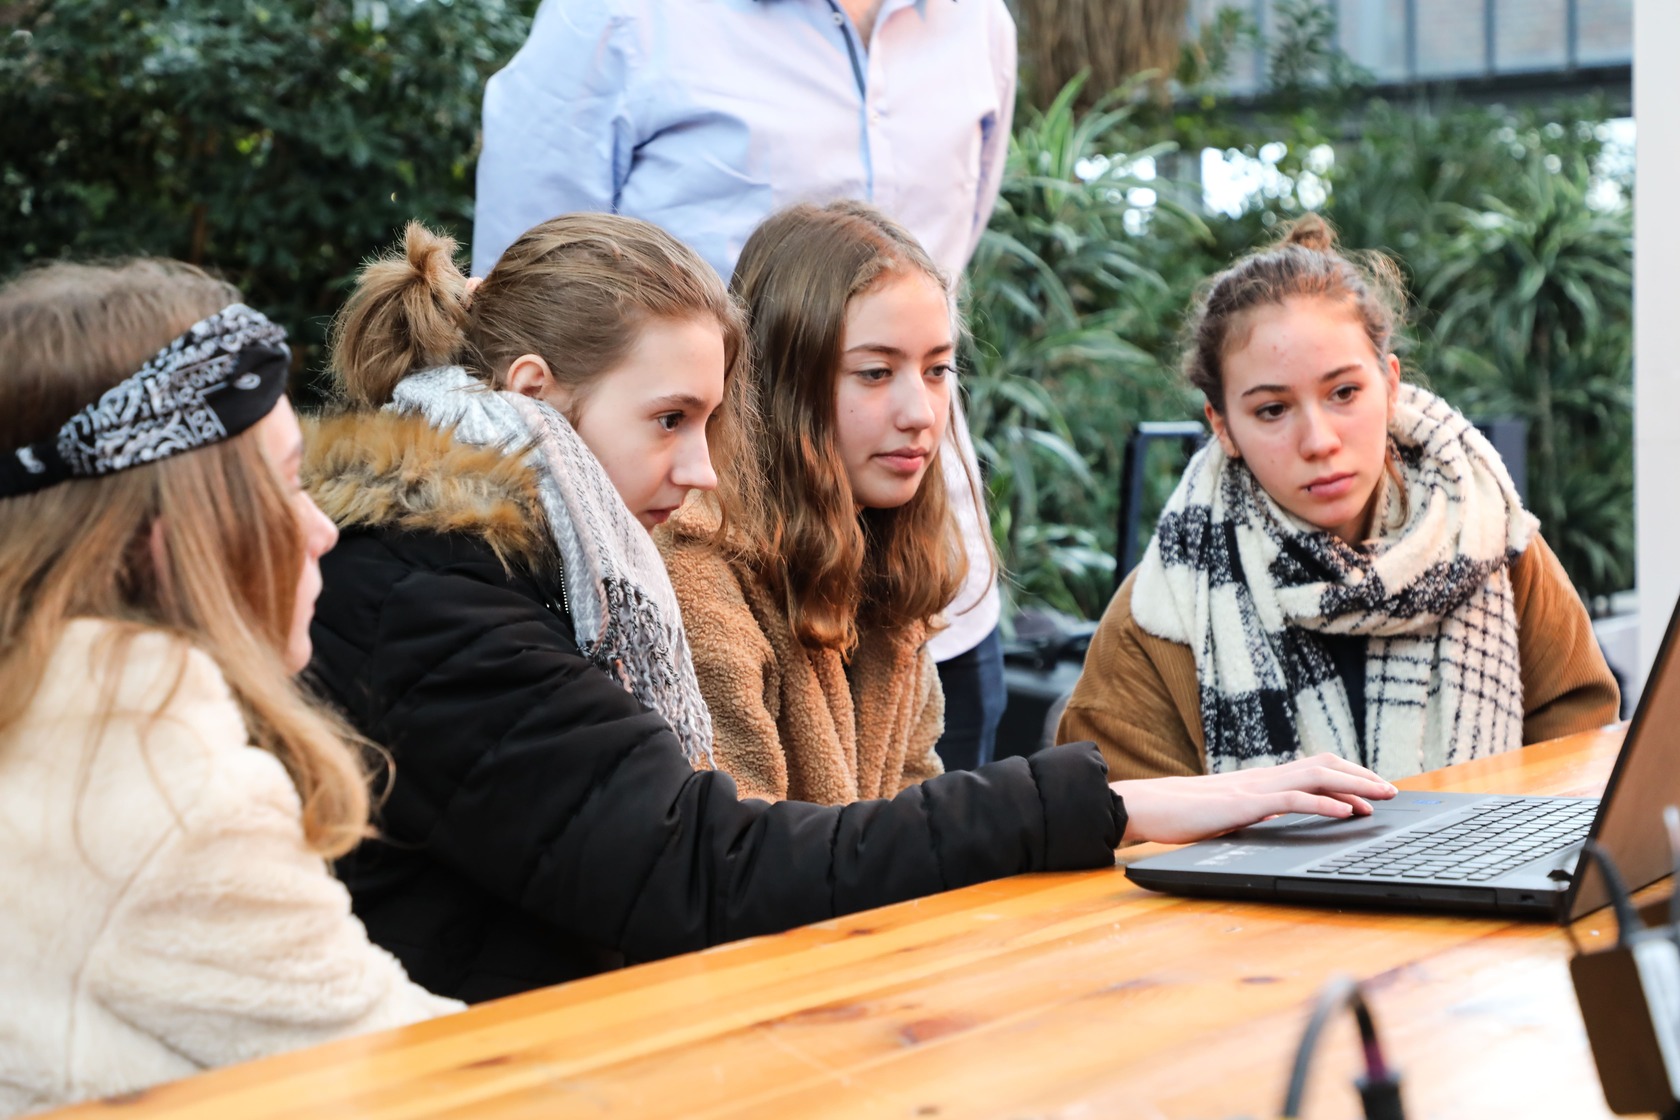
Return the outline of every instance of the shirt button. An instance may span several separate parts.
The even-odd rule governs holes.
[[[880,122],[880,113],[872,109],[869,114],[869,119],[872,124],[878,125]]]
[[[832,15],[832,19],[836,26],[842,26],[844,23],[844,15],[840,12],[834,12]]]

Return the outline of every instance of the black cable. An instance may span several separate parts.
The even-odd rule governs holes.
[[[1644,928],[1632,901],[1630,893],[1623,878],[1608,852],[1592,839],[1583,841],[1582,854],[1575,874],[1585,877],[1589,862],[1596,862],[1605,880],[1610,903],[1617,922],[1617,946],[1624,946],[1629,935]],[[1560,916],[1573,940],[1573,926],[1567,923],[1567,913]]]
[[[1344,1008],[1352,1009],[1359,1030],[1366,1069],[1365,1076],[1356,1082],[1366,1120],[1405,1120],[1398,1076],[1390,1071],[1383,1057],[1373,1017],[1357,982],[1347,975],[1334,976],[1321,991],[1305,1029],[1295,1057],[1281,1114],[1282,1120],[1299,1120],[1311,1061],[1323,1031],[1331,1016]],[[1644,928],[1633,905],[1626,883],[1609,854],[1594,840],[1585,840],[1576,874],[1584,875],[1590,862],[1596,862],[1604,876],[1610,903],[1617,918],[1617,946],[1626,946],[1628,937]],[[1680,927],[1680,810],[1671,809],[1665,814],[1675,863],[1676,894],[1671,900],[1671,920]],[[1573,939],[1573,929],[1566,924],[1566,929]]]
[[[1320,1035],[1331,1014],[1342,1007],[1355,984],[1351,976],[1337,975],[1321,991],[1298,1048],[1291,1073],[1281,1114],[1283,1120],[1298,1120],[1310,1063]]]
[[[1332,978],[1321,992],[1303,1035],[1294,1062],[1281,1115],[1286,1120],[1297,1120],[1303,1103],[1309,1067],[1320,1037],[1331,1015],[1345,1007],[1352,1008],[1359,1031],[1365,1064],[1365,1076],[1356,1082],[1367,1120],[1405,1120],[1399,1092],[1399,1076],[1390,1071],[1384,1059],[1373,1017],[1357,982],[1347,975],[1340,975]]]

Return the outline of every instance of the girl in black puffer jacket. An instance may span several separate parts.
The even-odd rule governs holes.
[[[338,863],[364,924],[429,989],[475,1001],[1023,871],[1105,867],[1121,839],[1193,839],[1287,810],[1349,815],[1390,787],[1348,763],[1314,761],[1251,774],[1110,785],[1095,747],[1075,744],[929,780],[890,799],[833,807],[737,799],[733,780],[712,768],[709,715],[700,700],[671,589],[645,530],[664,520],[689,490],[711,488],[714,444],[724,468],[750,417],[730,398],[743,345],[739,316],[710,267],[651,225],[608,215],[569,215],[538,226],[514,244],[476,290],[452,265],[453,243],[411,226],[404,253],[368,267],[335,330],[334,365],[347,410],[314,427],[306,473],[311,492],[340,528],[314,623],[314,679],[397,764],[377,838]]]

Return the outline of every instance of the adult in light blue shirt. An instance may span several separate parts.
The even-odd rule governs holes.
[[[768,213],[797,202],[851,198],[871,202],[905,225],[953,278],[961,276],[996,201],[1008,140],[1016,78],[1016,30],[1003,0],[543,0],[525,46],[486,87],[473,250],[474,273],[482,276],[520,233],[555,214],[584,210],[620,212],[658,224],[692,246],[727,279],[745,239]],[[1004,698],[997,626],[999,603],[984,514],[971,499],[963,465],[979,477],[961,409],[943,462],[971,563],[969,580],[949,610],[950,626],[931,643],[947,696],[947,737],[939,749],[949,768],[988,762]]]

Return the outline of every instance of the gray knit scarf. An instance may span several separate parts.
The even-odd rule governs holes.
[[[1245,464],[1229,459],[1215,440],[1194,456],[1159,523],[1134,583],[1133,616],[1146,632],[1192,647],[1197,669],[1209,772],[1272,765],[1324,750],[1360,761],[1349,700],[1321,634],[1367,635],[1365,761],[1391,780],[1522,745],[1523,717],[1517,622],[1508,567],[1536,530],[1495,450],[1466,419],[1439,398],[1415,386],[1401,386],[1388,429],[1406,498],[1385,478],[1373,520],[1374,538],[1358,549],[1288,514],[1268,496]]]
[[[458,441],[528,453],[537,473],[539,499],[562,562],[567,603],[580,651],[644,705],[660,714],[675,732],[690,763],[712,766],[712,722],[699,688],[676,597],[664,565],[648,533],[632,515],[598,461],[565,418],[548,405],[516,393],[495,391],[460,367],[443,367],[412,374],[397,385],[388,409],[419,413],[435,428],[451,430]]]

